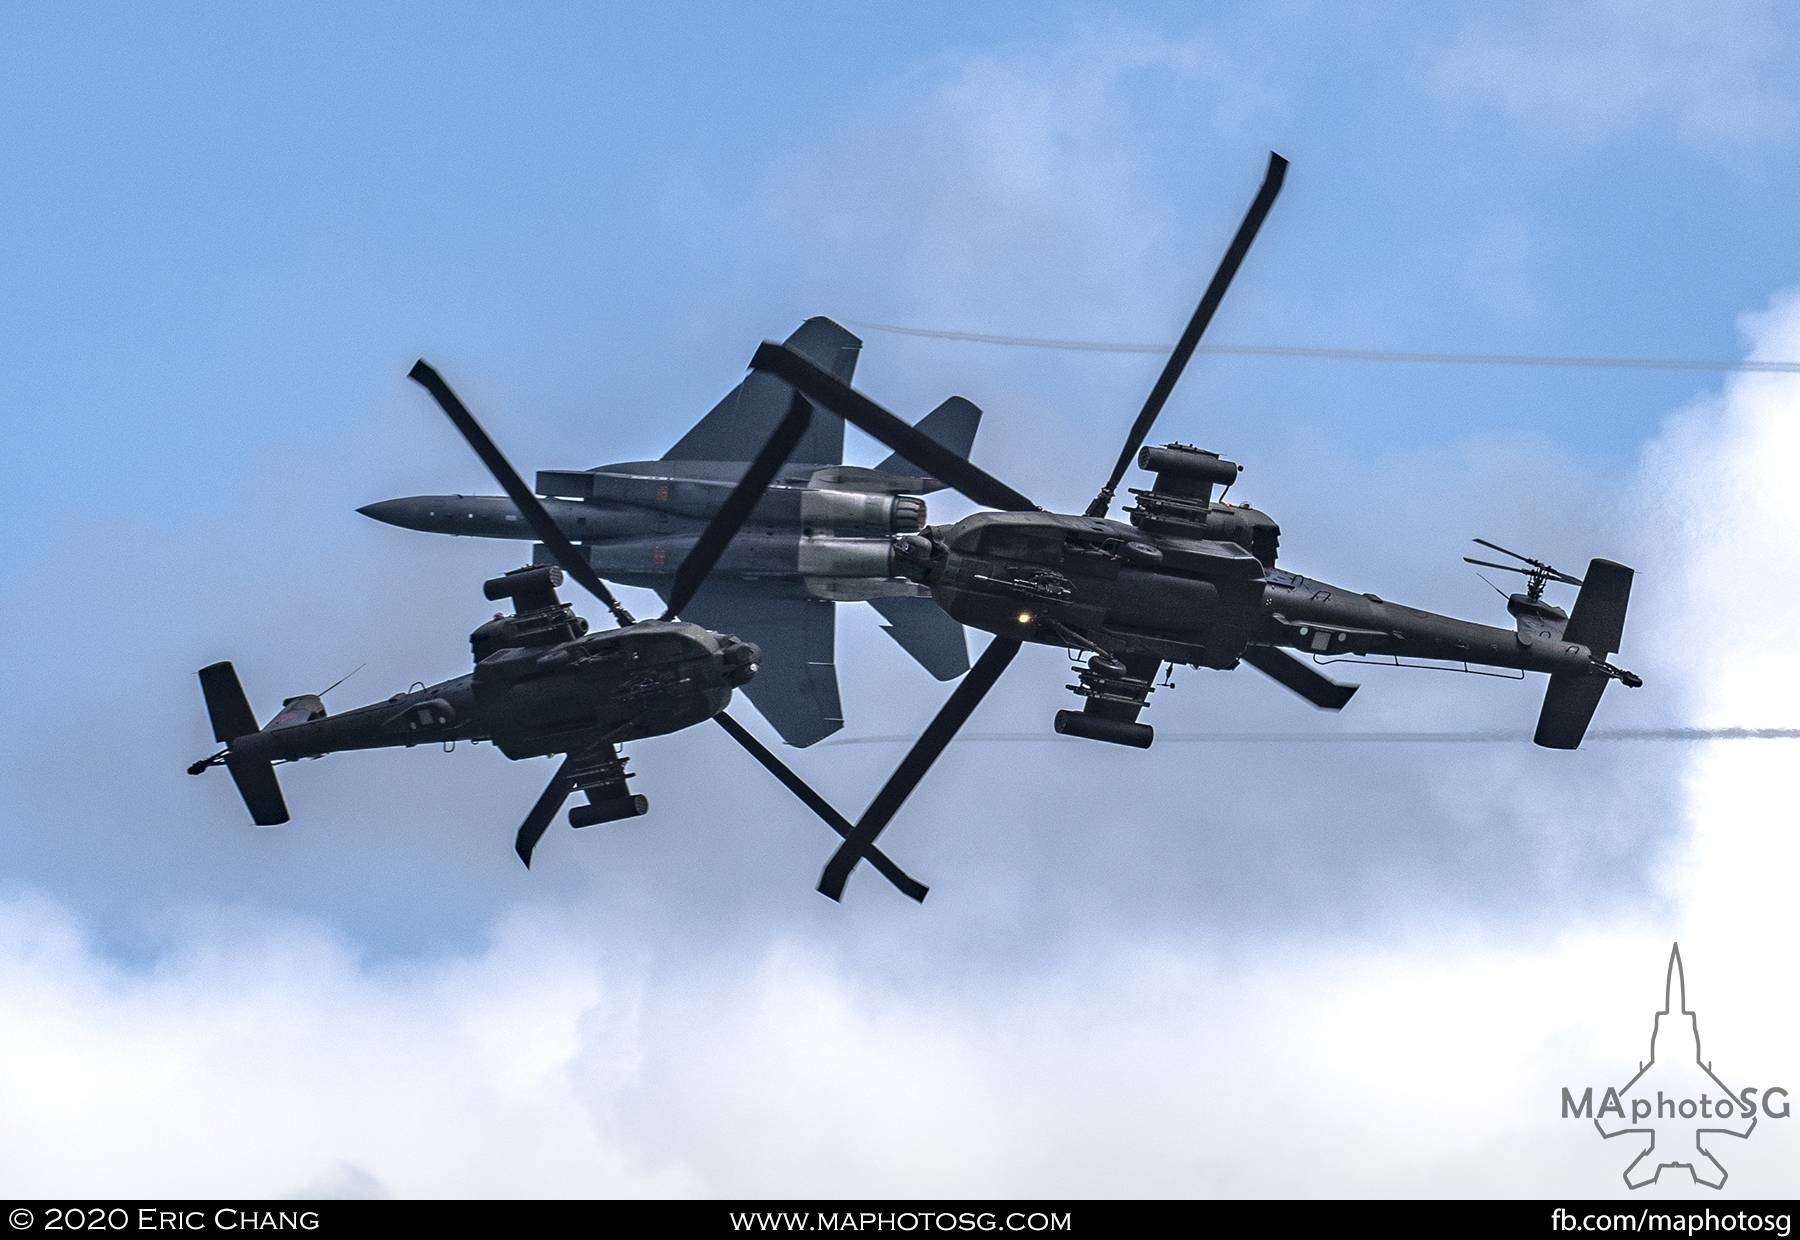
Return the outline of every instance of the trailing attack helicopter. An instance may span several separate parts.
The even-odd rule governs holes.
[[[882,616],[883,630],[938,680],[954,680],[970,667],[963,630],[917,584],[888,575],[888,538],[926,524],[925,495],[943,486],[897,453],[871,468],[843,465],[843,422],[815,417],[703,588],[681,610],[689,620],[754,641],[765,655],[761,671],[743,692],[787,744],[806,747],[843,727],[834,652],[836,603],[865,600]],[[752,372],[656,461],[617,462],[590,469],[539,471],[533,487],[547,510],[600,576],[611,582],[656,589],[667,599],[677,567],[744,472],[747,463],[785,415],[793,389],[771,376]],[[505,496],[420,495],[371,503],[358,512],[388,524],[439,534],[515,539],[538,537]],[[847,384],[852,381],[863,341],[827,317],[807,319],[784,343]],[[919,430],[964,457],[971,452],[982,412],[967,400],[951,396],[917,423]],[[555,562],[538,548],[533,562]]]
[[[1137,416],[1110,476],[1082,515],[1047,512],[1021,493],[923,436],[863,395],[781,345],[764,343],[751,369],[780,377],[821,407],[853,423],[990,511],[892,538],[891,571],[926,586],[951,618],[996,636],[875,798],[825,870],[819,890],[838,899],[850,872],[1026,641],[1084,653],[1071,688],[1084,704],[1054,717],[1058,733],[1142,748],[1153,742],[1153,728],[1138,721],[1162,664],[1230,669],[1242,660],[1322,709],[1341,710],[1358,687],[1335,682],[1289,651],[1315,656],[1402,656],[1549,673],[1549,683],[1534,740],[1561,750],[1578,747],[1605,687],[1614,679],[1635,688],[1641,679],[1607,661],[1621,641],[1633,570],[1608,560],[1594,559],[1582,580],[1521,556],[1529,587],[1507,600],[1516,627],[1501,629],[1408,607],[1276,568],[1279,527],[1266,513],[1214,498],[1214,486],[1230,487],[1241,466],[1186,444],[1142,447],[1277,195],[1288,163],[1272,152],[1264,181],[1178,343]],[[1156,481],[1148,489],[1134,489],[1128,524],[1106,516],[1133,457]],[[1542,599],[1549,581],[1581,586],[1571,613]]]
[[[199,677],[213,732],[225,748],[189,767],[190,775],[221,765],[229,772],[257,825],[277,826],[290,818],[273,766],[337,751],[488,739],[510,760],[559,754],[565,759],[517,831],[515,850],[526,865],[551,820],[577,790],[587,798],[567,816],[577,829],[645,814],[649,800],[631,791],[621,742],[671,733],[712,718],[806,805],[847,838],[851,825],[725,711],[734,691],[756,676],[761,655],[757,645],[677,619],[762,496],[813,417],[807,401],[795,394],[771,436],[696,541],[669,583],[667,610],[657,619],[637,620],[619,602],[437,372],[420,360],[409,375],[430,392],[558,562],[518,569],[485,582],[486,598],[511,601],[513,612],[480,625],[471,636],[473,672],[331,716],[317,693],[288,698],[270,722],[259,729],[231,662],[201,668]],[[597,633],[556,594],[565,572],[601,600],[619,625]],[[884,858],[873,861],[906,894],[921,901],[927,889]]]

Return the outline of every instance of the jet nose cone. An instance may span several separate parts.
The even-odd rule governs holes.
[[[384,500],[361,506],[356,511],[361,515],[390,524],[401,524],[400,517],[403,509],[407,506],[405,500]]]
[[[407,497],[379,501],[357,508],[359,514],[398,527],[430,532],[436,529],[439,523],[434,508],[441,508],[442,504],[434,504],[426,497]]]

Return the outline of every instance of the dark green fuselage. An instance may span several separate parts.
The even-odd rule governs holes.
[[[599,742],[615,743],[671,733],[711,718],[727,707],[733,690],[754,675],[757,647],[688,623],[647,621],[590,635],[564,604],[544,611],[501,617],[477,629],[471,640],[478,660],[472,673],[331,716],[315,694],[291,698],[267,728],[230,741],[231,757],[278,761],[320,756],[329,752],[467,740],[491,741],[512,759],[571,752]]]
[[[985,512],[896,541],[895,571],[927,585],[940,605],[961,623],[1007,637],[1049,645],[1080,646],[1071,636],[1085,637],[1112,654],[1151,654],[1173,664],[1230,669],[1252,645],[1286,647],[1321,656],[1356,655],[1398,656],[1547,672],[1588,670],[1593,657],[1586,647],[1557,640],[1558,629],[1521,624],[1516,630],[1475,623],[1401,605],[1274,568],[1237,541],[1176,536],[1109,519],[1039,512]],[[1252,531],[1274,527],[1256,510],[1214,504],[1221,520]],[[1255,546],[1254,532],[1239,535]],[[1273,560],[1273,534],[1265,554]]]

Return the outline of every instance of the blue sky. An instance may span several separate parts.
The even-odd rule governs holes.
[[[1274,147],[1294,161],[1285,192],[1213,328],[1216,341],[1524,353],[1796,357],[1782,293],[1800,283],[1798,21],[1781,5],[1514,5],[543,6],[7,6],[0,22],[0,402],[14,436],[0,509],[0,593],[18,628],[0,728],[0,890],[14,958],[60,961],[77,992],[21,972],[48,1010],[102,1044],[185,986],[308,1029],[337,1009],[372,1037],[431,1027],[441,988],[483,987],[545,943],[542,973],[490,992],[495,1011],[633,1032],[637,1069],[574,1057],[561,1092],[623,1116],[696,1065],[643,1051],[720,992],[719,1022],[744,1038],[732,1071],[773,1081],[822,1027],[846,1080],[872,1065],[952,1067],[979,1082],[1039,1003],[1116,1050],[1301,1046],[1297,1013],[1261,1006],[1291,964],[1342,950],[1406,975],[1381,1001],[1421,1002],[1447,953],[1473,952],[1490,972],[1519,943],[1589,966],[1621,919],[1652,939],[1690,914],[1667,869],[1697,839],[1693,757],[1614,746],[1556,765],[1526,748],[1261,751],[1192,745],[1127,756],[1052,745],[955,750],[895,825],[893,854],[935,885],[922,913],[860,878],[842,909],[810,893],[828,841],[710,734],[644,744],[634,760],[655,806],[643,832],[551,836],[537,872],[519,874],[506,843],[543,774],[488,753],[347,755],[291,772],[292,829],[251,832],[224,785],[180,774],[208,744],[192,669],[232,656],[259,708],[369,663],[340,693],[372,697],[459,670],[482,576],[512,565],[504,549],[378,527],[353,509],[389,495],[492,487],[403,375],[421,353],[442,369],[526,470],[655,456],[737,380],[755,344],[812,315],[1061,337],[1157,341],[1177,334]],[[1719,581],[1699,548],[1745,545],[1776,566],[1793,553],[1775,500],[1745,540],[1710,505],[1755,485],[1755,427],[1793,398],[1711,374],[1412,367],[1208,356],[1193,365],[1157,430],[1244,460],[1243,497],[1276,513],[1293,567],[1420,604],[1496,620],[1493,597],[1455,561],[1476,533],[1576,566],[1600,553],[1637,563],[1644,694],[1609,696],[1601,723],[1794,722],[1750,692],[1724,700],[1693,670],[1684,582]],[[977,457],[1047,504],[1086,501],[1158,367],[1156,358],[993,349],[868,334],[858,382],[894,408],[921,412],[955,390],[987,409]],[[1536,688],[1370,673],[1353,720],[1318,720],[1248,676],[1189,675],[1154,705],[1162,730],[1511,727],[1528,734]],[[716,1137],[695,1112],[605,1169],[562,1165],[543,1191],[753,1191],[805,1183]],[[370,1146],[325,1112],[307,1145],[198,1188],[428,1191],[448,1164]],[[942,697],[853,607],[839,621],[851,733],[916,729]],[[957,1173],[931,1162],[918,1132],[890,1180],[850,1142],[829,1186],[844,1192],[1053,1184],[1069,1150],[1026,1141],[1015,1163]],[[957,1112],[956,1149],[1058,1114],[1097,1114],[1074,1051]],[[406,1087],[467,1082],[435,1122],[470,1133],[516,1102],[505,1074],[459,1042]],[[1192,1169],[1074,1143],[1093,1191],[1273,1191],[1279,1180],[1183,1179]],[[972,728],[1047,729],[1066,671],[1046,652],[1022,660]],[[808,751],[794,763],[853,811],[898,755],[875,746]],[[1112,974],[1167,982],[1126,1015],[1099,1011]],[[80,1186],[49,1142],[19,1186]],[[1268,1023],[1208,1026],[1215,984]],[[295,1092],[367,1089],[316,1063]],[[1719,666],[1740,669],[1762,638],[1731,628]],[[159,1045],[176,1061],[202,1040],[172,1015]],[[572,1119],[543,1099],[522,1148]],[[263,1008],[247,943],[278,961]],[[1224,1088],[1202,1055],[1175,1092]],[[1149,1081],[1119,1080],[1113,1106],[1148,1102]]]

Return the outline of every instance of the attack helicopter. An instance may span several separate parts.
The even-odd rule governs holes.
[[[528,868],[537,844],[566,801],[578,791],[587,799],[567,814],[574,828],[638,817],[648,811],[648,797],[632,792],[621,742],[667,734],[713,719],[812,811],[847,839],[852,825],[726,712],[733,693],[758,673],[758,646],[678,619],[802,437],[814,414],[799,394],[669,581],[665,613],[655,619],[635,619],[572,544],[439,373],[420,360],[408,376],[428,391],[528,521],[556,563],[519,568],[486,581],[484,595],[514,608],[473,630],[473,672],[335,715],[327,712],[320,693],[289,697],[268,724],[259,728],[232,663],[214,663],[198,673],[213,734],[224,748],[187,768],[194,776],[221,765],[228,771],[257,825],[274,827],[290,819],[274,766],[342,751],[468,740],[490,741],[510,760],[562,754],[563,762],[516,832],[515,851]],[[566,573],[602,602],[618,625],[596,633],[557,593]],[[872,861],[905,894],[922,901],[927,888],[878,854]]]
[[[1339,711],[1358,689],[1318,672],[1315,663],[1349,657],[1407,657],[1549,674],[1549,681],[1534,740],[1549,749],[1577,748],[1608,683],[1641,686],[1641,677],[1608,662],[1620,646],[1633,574],[1624,564],[1595,558],[1581,579],[1484,542],[1522,565],[1492,565],[1528,576],[1527,591],[1507,597],[1514,628],[1503,629],[1412,608],[1277,568],[1280,528],[1268,514],[1223,500],[1241,465],[1182,442],[1146,448],[1145,442],[1282,187],[1288,161],[1272,152],[1262,185],[1134,423],[1109,477],[1083,514],[1052,513],[971,462],[928,439],[864,395],[782,346],[769,341],[757,350],[750,368],[776,376],[987,509],[951,524],[893,536],[889,571],[924,586],[953,619],[995,636],[879,792],[825,869],[818,889],[836,900],[853,869],[1025,642],[1061,647],[1076,653],[1074,685],[1082,708],[1056,712],[1058,733],[1139,748],[1152,744],[1154,729],[1138,720],[1164,664],[1229,669],[1246,662],[1319,708]],[[1156,478],[1149,488],[1133,488],[1127,523],[1107,518],[1117,490],[1133,460]],[[1568,613],[1542,597],[1549,581],[1580,586]]]

